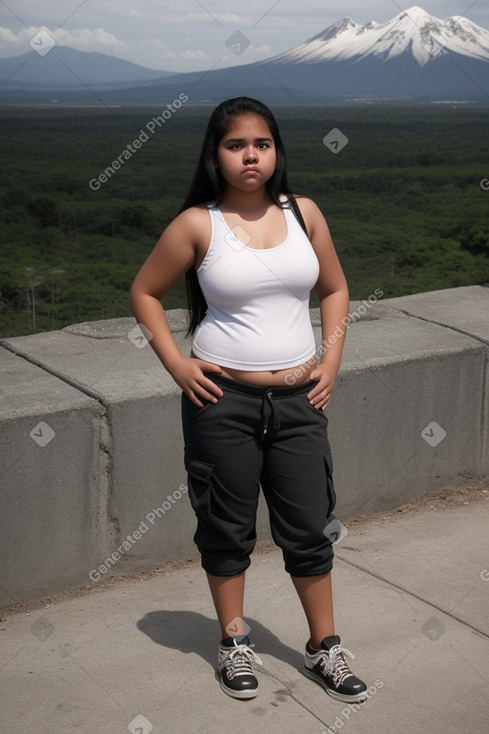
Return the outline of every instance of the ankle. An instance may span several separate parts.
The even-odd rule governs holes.
[[[322,649],[322,642],[326,639],[335,636],[334,630],[320,637],[313,637],[312,635],[307,644],[308,644],[310,648],[317,651]]]

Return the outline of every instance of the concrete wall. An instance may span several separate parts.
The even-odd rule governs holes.
[[[195,524],[186,491],[178,390],[130,318],[73,325],[59,331],[0,340],[0,444],[1,478],[0,547],[0,606],[12,605],[107,576],[154,567],[163,562],[197,555],[192,539]],[[373,509],[389,509],[438,487],[483,479],[489,475],[487,363],[489,339],[489,288],[477,286],[421,294],[400,298],[351,304],[352,323],[349,327],[343,363],[328,414],[338,501],[336,513],[342,520]],[[185,312],[177,310],[168,315],[176,340],[188,355]],[[270,538],[264,502],[260,506],[258,533],[261,540]],[[318,344],[320,335],[317,310],[311,312]]]

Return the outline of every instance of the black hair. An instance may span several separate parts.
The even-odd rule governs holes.
[[[276,154],[276,166],[273,174],[266,184],[268,194],[274,203],[283,209],[284,204],[292,209],[303,229],[307,232],[304,221],[296,201],[289,188],[287,177],[286,154],[277,123],[270,109],[263,103],[255,99],[243,96],[227,100],[218,105],[212,113],[208,123],[195,173],[185,199],[178,213],[182,212],[190,207],[214,202],[219,206],[224,186],[224,179],[216,167],[218,146],[222,138],[227,132],[233,119],[238,116],[247,115],[257,115],[262,117],[267,124],[273,137]],[[207,309],[207,305],[197,277],[196,269],[193,265],[186,273],[186,281],[189,316],[189,324],[188,333],[193,333],[204,316]],[[280,195],[286,195],[287,202],[281,201]]]

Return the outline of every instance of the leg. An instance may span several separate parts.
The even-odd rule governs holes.
[[[327,432],[328,420],[324,413],[309,405],[305,392],[285,398],[278,396],[273,398],[274,416],[280,423],[267,443],[262,476],[262,487],[269,511],[272,536],[276,544],[282,549],[286,570],[297,582],[297,588],[307,616],[312,620],[313,599],[322,600],[331,607],[331,590],[330,581],[320,584],[317,579],[327,577],[332,568],[334,554],[331,540],[326,531],[336,500],[333,483],[331,453]]]
[[[224,395],[218,402],[197,410],[184,395],[182,405],[182,412],[185,443],[185,463],[188,473],[188,486],[189,498],[198,520],[194,539],[199,549],[221,629],[221,639],[218,652],[218,666],[221,688],[229,696],[244,699],[256,697],[259,688],[252,664],[261,662],[251,648],[243,616],[243,604],[245,575],[256,540],[255,521],[263,453],[255,440],[255,426],[259,422],[261,401],[255,401],[223,386]],[[253,402],[257,402],[258,412],[254,406]]]
[[[216,576],[207,572],[207,578],[221,628],[222,641],[219,645],[218,658],[218,667],[220,675],[220,684],[223,691],[234,698],[246,699],[255,697],[258,693],[259,685],[253,669],[253,663],[261,664],[260,660],[251,649],[243,618],[243,606],[245,579],[245,571],[233,576],[223,577]]]
[[[324,687],[328,694],[338,700],[349,702],[358,702],[366,700],[367,685],[352,673],[346,661],[347,657],[354,657],[349,651],[342,647],[340,637],[335,634],[332,595],[332,573],[309,577],[291,577],[304,609],[310,630],[310,639],[306,645],[304,674]]]
[[[341,701],[358,702],[366,698],[367,686],[349,670],[346,657],[353,657],[349,651],[341,645],[340,637],[335,634],[333,609],[331,572],[333,556],[330,534],[326,533],[335,504],[331,454],[327,433],[327,419],[323,412],[312,408],[304,394],[299,394],[292,399],[277,404],[275,394],[274,403],[275,417],[279,414],[281,424],[266,454],[262,485],[269,509],[272,533],[275,542],[282,548],[286,568],[298,593],[309,625],[310,639],[306,644],[304,674],[322,685],[329,695]]]
[[[290,576],[298,594],[306,616],[310,632],[310,644],[316,650],[320,649],[322,640],[335,634],[334,625],[331,572],[322,575],[305,577]]]
[[[207,578],[221,629],[221,634],[222,638],[235,637],[245,635],[243,616],[243,609],[245,578],[245,573],[244,571],[239,574],[225,577],[221,576],[215,576],[207,572]],[[232,628],[228,627],[232,621]]]
[[[185,448],[185,465],[188,475],[188,496],[197,518],[197,527],[194,538],[202,557],[202,567],[211,576],[218,577],[211,588],[218,588],[223,580],[241,575],[250,564],[250,557],[256,541],[255,520],[258,500],[262,459],[261,450],[254,438],[254,426],[258,420],[249,399],[240,397],[223,386],[224,394],[216,404],[210,404],[199,410],[183,393],[182,398],[182,413]]]

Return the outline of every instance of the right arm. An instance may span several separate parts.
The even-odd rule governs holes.
[[[195,263],[199,242],[202,238],[202,231],[206,231],[208,227],[207,212],[194,207],[180,214],[165,230],[133,282],[130,292],[131,305],[138,323],[144,326],[152,335],[150,344],[165,368],[190,399],[200,407],[204,406],[202,400],[217,402],[217,398],[222,396],[222,392],[218,386],[205,376],[204,372],[220,372],[220,366],[198,359],[184,357],[174,339],[168,324],[161,299],[170,289]]]

